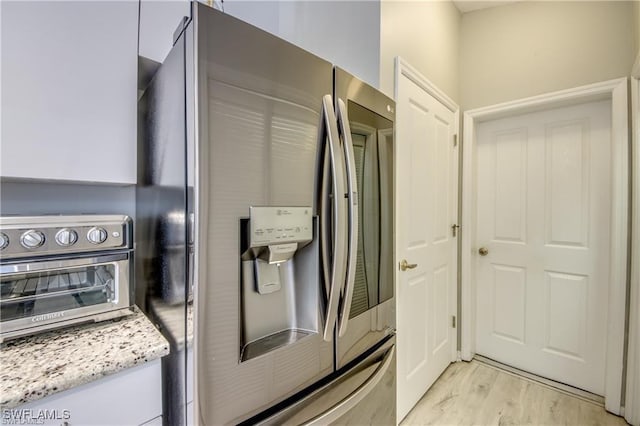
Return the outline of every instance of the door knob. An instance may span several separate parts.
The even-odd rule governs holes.
[[[489,252],[489,250],[485,247],[481,247],[478,251],[481,256],[486,256]]]
[[[408,269],[413,269],[417,267],[419,265],[415,264],[409,264],[406,259],[403,259],[400,263],[400,269],[401,271],[405,271]]]

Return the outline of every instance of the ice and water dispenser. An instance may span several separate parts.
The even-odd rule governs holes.
[[[286,345],[292,344],[310,334],[318,332],[320,297],[318,254],[317,223],[311,207],[259,207],[251,206],[250,219],[241,219],[241,304],[242,320],[240,361],[246,361]]]

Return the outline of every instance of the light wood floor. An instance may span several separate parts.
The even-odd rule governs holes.
[[[432,387],[422,398],[400,425],[574,425],[579,426],[602,425],[627,425],[624,419],[608,413],[598,404],[581,399],[547,386],[474,360],[470,362],[459,362],[450,365]]]

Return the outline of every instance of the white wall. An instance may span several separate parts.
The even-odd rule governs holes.
[[[531,2],[527,1],[463,14],[461,27],[460,76],[460,87],[463,109],[470,109],[629,75],[635,55],[634,48],[634,7],[631,1]]]
[[[632,75],[638,79],[640,76],[640,1],[633,1],[633,28],[634,34],[633,43],[634,65],[633,71]]]
[[[284,1],[280,3],[281,7],[279,35],[284,38],[339,66],[375,87],[379,87],[380,29],[380,0],[367,0],[365,1]]]
[[[380,27],[380,0],[340,1],[316,1],[226,0],[223,5],[225,13],[247,22],[297,45],[345,69],[375,87],[379,85]],[[140,54],[161,63],[171,47],[173,33],[179,22],[179,17],[185,14],[184,1],[173,1],[143,0],[141,5],[140,44]],[[215,2],[219,9],[221,3]]]
[[[450,0],[426,0],[422,1],[400,0],[381,0],[380,47],[380,89],[390,97],[394,96],[394,59],[397,55],[402,57],[457,103],[460,102],[459,79],[459,38],[461,18],[460,13]]]
[[[224,9],[226,13],[250,23],[297,45],[337,65],[377,88],[379,81],[379,70],[380,40],[379,36],[380,20],[380,0],[358,1],[279,1],[225,0]]]

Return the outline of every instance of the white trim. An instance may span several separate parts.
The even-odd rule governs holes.
[[[629,326],[628,333],[629,337],[627,359],[627,378],[625,412],[625,418],[632,425],[640,426],[640,262],[632,261],[631,267],[629,313]],[[632,211],[632,245],[631,249],[632,259],[637,259],[640,252],[640,150],[638,146],[640,139],[640,83],[637,79],[631,78],[631,111],[632,117],[631,121],[632,129],[632,171],[633,204]]]
[[[403,75],[416,84],[444,105],[448,109],[456,114],[456,118],[459,122],[459,106],[447,95],[434,84],[425,77],[405,60],[399,56],[395,58],[396,77],[395,80],[395,96],[397,101],[397,93],[400,74]]]
[[[603,397],[575,387],[559,382],[522,370],[501,363],[486,357],[477,354],[473,359],[476,361],[492,367],[509,373],[515,376],[535,383],[582,400],[596,404],[604,408],[604,399]]]
[[[612,92],[624,82],[626,86],[626,78],[621,78],[559,91],[518,100],[498,104],[471,110],[465,112],[465,116],[467,115],[476,122],[479,122],[537,111],[550,108],[554,108],[592,101],[608,99],[612,98]]]
[[[611,261],[608,329],[606,366],[605,405],[607,410],[618,415],[621,411],[621,400],[627,279],[628,239],[629,173],[628,163],[629,151],[627,99],[627,78],[622,78],[594,84],[472,110],[464,113],[464,128],[462,218],[467,232],[463,233],[461,256],[462,272],[462,312],[471,313],[461,318],[462,334],[461,351],[463,360],[470,360],[475,355],[475,289],[473,260],[475,256],[474,242],[476,235],[475,223],[476,199],[475,181],[476,171],[476,125],[483,121],[603,99],[612,99],[612,162]]]
[[[476,299],[475,284],[470,274],[474,273],[472,262],[475,252],[473,248],[476,239],[475,212],[477,208],[477,200],[475,183],[476,169],[475,122],[471,112],[465,112],[463,122],[462,184],[462,225],[466,231],[462,233],[462,244],[460,257],[461,267],[461,309],[462,315],[460,323],[461,331],[461,342],[460,346],[462,359],[466,361],[471,361],[475,354],[475,337]]]

